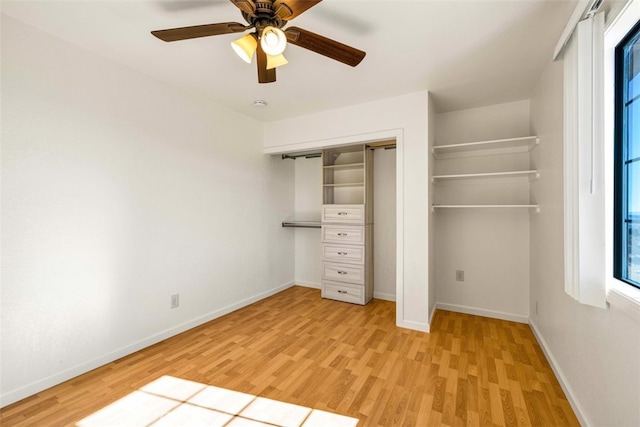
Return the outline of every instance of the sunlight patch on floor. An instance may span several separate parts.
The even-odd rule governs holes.
[[[168,427],[172,426],[189,427],[201,426],[218,427],[257,427],[261,426],[298,427],[355,427],[358,423],[358,419],[226,389],[168,376],[163,376],[85,418],[77,423],[77,427],[104,427],[108,426],[135,427],[139,426]]]

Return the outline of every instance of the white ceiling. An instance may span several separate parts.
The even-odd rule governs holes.
[[[227,0],[43,1],[1,1],[3,13],[160,80],[207,95],[232,109],[260,120],[269,121],[366,102],[427,89],[433,94],[438,112],[443,112],[528,98],[544,67],[550,62],[554,47],[576,4],[576,0],[325,0],[294,20],[292,24],[366,51],[368,56],[355,69],[291,44],[285,52],[290,64],[277,69],[277,83],[258,84],[255,64],[248,65],[236,56],[229,43],[241,35],[233,34],[166,43],[150,35],[151,30],[229,21],[244,22],[238,9]],[[256,98],[266,100],[269,104],[266,109],[256,109],[251,105]]]

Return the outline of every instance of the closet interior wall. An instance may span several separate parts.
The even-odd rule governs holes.
[[[374,152],[374,175],[373,179],[374,201],[374,216],[375,220],[373,229],[374,241],[374,298],[395,301],[396,293],[396,149],[377,148]]]
[[[299,157],[293,160],[283,158],[282,162],[295,162],[295,182],[294,207],[295,211],[293,217],[297,219],[320,221],[320,214],[322,207],[322,159],[318,157],[312,158]],[[321,228],[295,228],[293,232],[295,233],[295,284],[311,287],[320,289],[321,284],[322,266],[320,261],[322,257],[322,248],[320,240]]]

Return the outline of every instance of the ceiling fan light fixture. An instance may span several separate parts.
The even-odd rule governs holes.
[[[267,63],[266,67],[268,70],[285,65],[288,63],[287,59],[285,58],[283,54],[272,56],[274,55],[267,55]]]
[[[263,29],[260,39],[261,46],[264,52],[268,55],[277,56],[283,53],[286,47],[287,41],[286,36],[282,30],[276,27],[268,26]]]
[[[232,42],[231,41],[231,46],[238,56],[246,62],[251,63],[253,56],[256,51],[257,47],[257,42],[256,38],[254,34],[248,34],[244,36]]]

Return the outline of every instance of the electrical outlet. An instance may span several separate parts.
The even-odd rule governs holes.
[[[171,309],[178,308],[179,306],[179,294],[175,294],[171,295]]]
[[[456,273],[456,281],[464,281],[464,271],[462,270],[456,270],[455,275]]]

